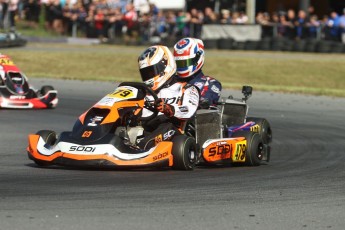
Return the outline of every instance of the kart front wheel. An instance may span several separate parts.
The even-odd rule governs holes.
[[[57,139],[56,134],[54,131],[48,130],[41,130],[36,133],[36,134],[40,136],[48,146],[50,146],[54,145]],[[50,165],[50,162],[45,161],[36,159],[34,159],[34,161],[37,165],[42,166],[46,166]]]
[[[55,89],[53,87],[49,85],[44,85],[46,86],[42,86],[40,92],[40,93],[43,97],[45,95],[50,91]]]
[[[245,152],[245,164],[249,166],[259,166],[261,163],[265,154],[264,145],[261,137],[259,133],[253,132],[243,131],[239,131],[234,133],[232,137],[243,137],[245,138],[247,142]]]
[[[178,170],[193,170],[197,161],[197,149],[195,139],[189,136],[181,135],[177,136],[173,139],[173,147],[172,151],[173,157],[173,169]]]

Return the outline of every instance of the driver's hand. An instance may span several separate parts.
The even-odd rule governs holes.
[[[173,117],[175,112],[174,107],[172,105],[168,104],[165,103],[163,99],[159,99],[159,101],[157,105],[157,110],[162,113],[166,115],[165,116],[169,117]]]

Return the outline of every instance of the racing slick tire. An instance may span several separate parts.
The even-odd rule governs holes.
[[[51,146],[54,145],[57,139],[56,134],[54,131],[48,130],[41,130],[36,133],[36,134],[43,138],[43,139],[47,145]],[[50,165],[50,163],[46,161],[35,159],[34,160],[34,161],[37,165],[42,166],[46,166]]]
[[[248,121],[252,121],[259,125],[259,129],[258,132],[260,135],[262,139],[264,144],[269,144],[272,140],[272,131],[271,127],[269,123],[266,119],[263,118],[249,117],[245,120],[248,122]]]
[[[53,87],[49,85],[44,85],[46,86],[42,86],[40,92],[40,93],[43,97],[45,95],[50,91],[55,89]]]
[[[174,136],[173,143],[172,153],[173,157],[173,164],[172,168],[176,170],[193,170],[197,161],[197,148],[196,144],[195,139],[189,136],[183,135],[179,135],[175,137]]]
[[[259,133],[253,132],[243,131],[239,131],[235,133],[234,133],[232,137],[246,137],[244,138],[248,141],[247,142],[245,153],[245,164],[249,166],[259,166],[264,156],[264,145],[261,137]]]

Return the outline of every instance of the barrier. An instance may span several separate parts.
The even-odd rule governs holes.
[[[201,38],[204,40],[230,39],[234,39],[233,40],[238,42],[253,41],[259,41],[261,38],[262,30],[260,25],[203,25],[202,30],[202,34]]]

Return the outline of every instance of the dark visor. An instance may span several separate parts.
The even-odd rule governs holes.
[[[143,81],[146,81],[156,76],[161,74],[164,70],[166,66],[162,63],[160,62],[154,65],[150,66],[140,69],[140,71],[141,77]]]
[[[191,59],[180,60],[176,60],[176,64],[177,68],[185,68],[190,66],[194,64],[193,62],[193,58],[189,58]]]

